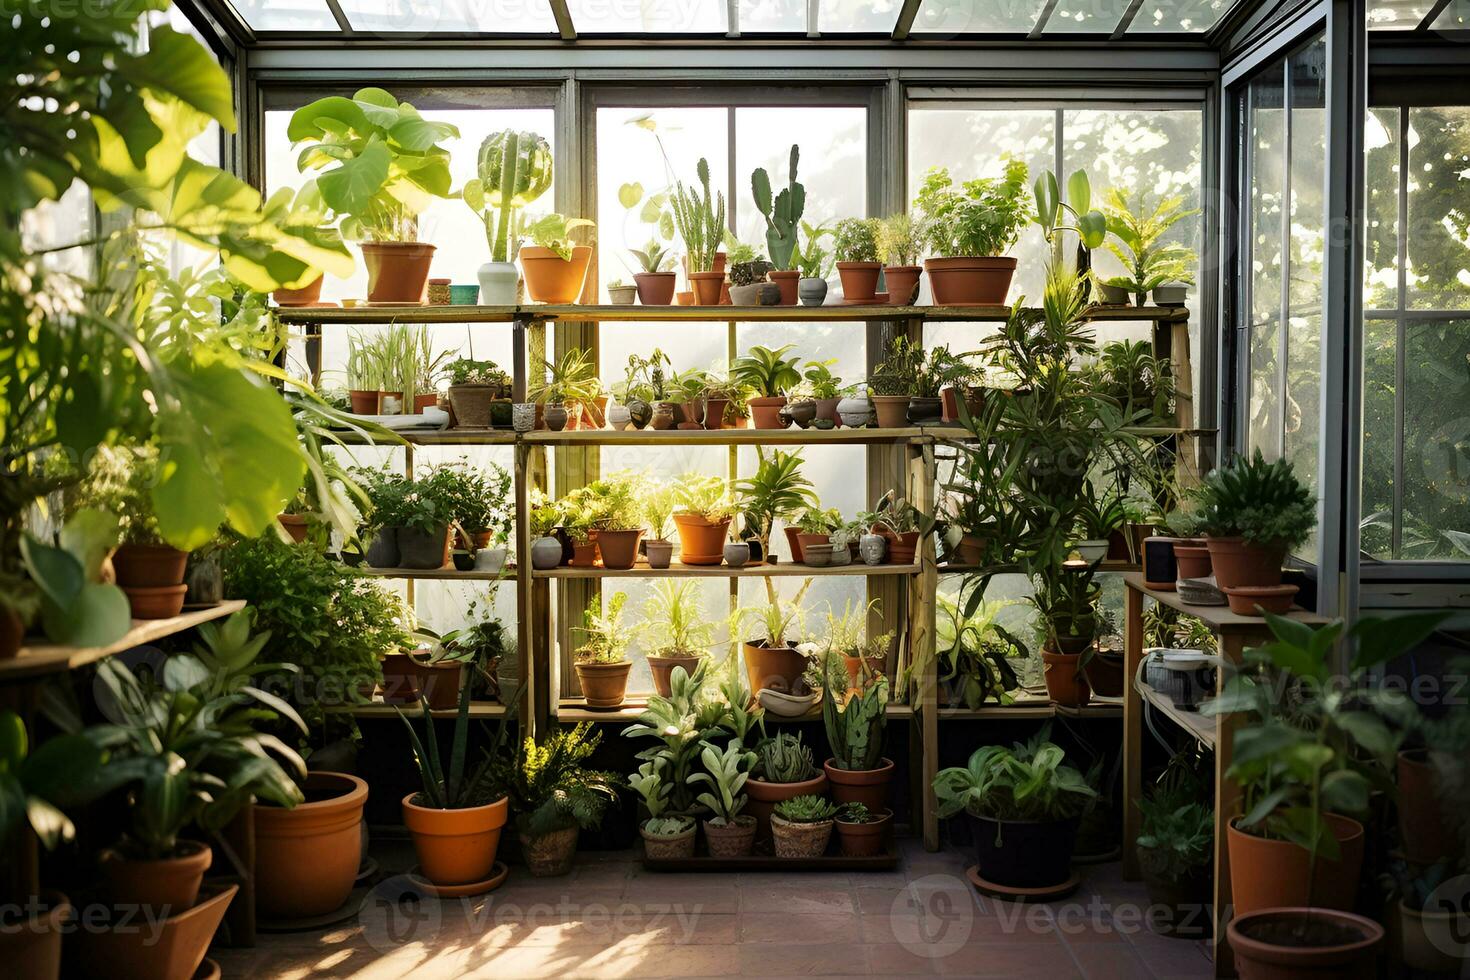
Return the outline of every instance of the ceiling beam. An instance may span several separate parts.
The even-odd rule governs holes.
[[[922,0],[904,0],[891,36],[892,40],[899,41],[907,40],[911,33],[914,22]]]
[[[559,36],[562,41],[574,41],[578,38],[566,0],[549,0],[551,9],[555,20]]]

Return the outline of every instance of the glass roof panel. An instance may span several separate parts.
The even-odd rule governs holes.
[[[820,0],[818,15],[818,28],[821,34],[866,33],[890,35],[895,27],[903,0]]]
[[[340,0],[342,8],[355,31],[368,32],[430,34],[438,32],[479,32],[501,34],[551,34],[556,32],[555,22],[546,0],[499,0],[491,4],[484,0]]]
[[[806,0],[740,0],[738,11],[738,26],[741,34],[781,32],[806,34],[807,29]]]
[[[1206,31],[1216,23],[1226,10],[1233,6],[1233,0],[1145,0],[1126,33],[1200,33]]]
[[[651,34],[670,35],[693,34],[725,34],[728,29],[727,6],[724,0],[568,0],[568,9],[578,35],[597,34]]]
[[[1369,30],[1409,30],[1418,27],[1433,5],[1433,0],[1378,0],[1369,6],[1367,17],[1367,25]]]
[[[1452,0],[1431,25],[1432,30],[1470,30],[1470,0]]]
[[[340,31],[339,25],[324,0],[231,0],[235,10],[252,30],[260,32],[279,31]]]
[[[1059,0],[1042,29],[1042,35],[1061,33],[1101,33],[1110,34],[1117,26],[1130,4],[1130,0]]]
[[[923,0],[912,29],[912,34],[963,34],[1026,33],[1031,30],[1043,6],[1042,0]]]

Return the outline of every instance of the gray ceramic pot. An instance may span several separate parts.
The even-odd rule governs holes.
[[[801,278],[798,282],[798,296],[802,305],[809,306],[822,306],[829,288],[826,279],[817,278]]]
[[[563,545],[557,538],[547,536],[538,538],[533,543],[531,549],[532,565],[534,569],[544,570],[559,567],[563,556]]]

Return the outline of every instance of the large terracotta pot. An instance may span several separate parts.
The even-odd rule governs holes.
[[[1043,648],[1042,653],[1045,681],[1049,697],[1055,704],[1074,707],[1086,705],[1090,701],[1091,690],[1085,669],[1079,669],[1080,655],[1058,653]]]
[[[1275,586],[1281,584],[1285,548],[1278,546],[1267,546],[1248,543],[1241,537],[1205,537],[1210,560],[1217,586],[1222,589],[1249,586]]]
[[[603,663],[575,664],[575,669],[588,708],[609,709],[620,707],[625,698],[631,662],[626,660],[615,663]]]
[[[723,559],[723,547],[726,540],[731,519],[727,518],[712,522],[699,515],[689,514],[675,514],[674,518],[680,541],[680,559],[684,564],[697,565],[719,565]]]
[[[673,656],[651,656],[647,658],[656,691],[660,696],[668,697],[672,694],[671,679],[673,670],[677,667],[683,667],[688,674],[692,675],[704,657],[700,655],[675,655]]]
[[[806,657],[792,646],[772,648],[744,642],[742,648],[750,690],[757,695],[762,688],[771,688],[789,694],[798,687],[807,662]]]
[[[754,428],[773,430],[783,429],[787,427],[780,417],[780,409],[787,404],[786,396],[776,396],[772,397],[762,396],[748,398],[747,403],[751,412]]]
[[[628,529],[620,530],[600,529],[597,538],[597,545],[605,568],[623,570],[633,568],[637,560],[639,543],[644,533],[643,529]]]
[[[1397,763],[1398,815],[1402,846],[1406,857],[1411,864],[1426,866],[1460,852],[1459,838],[1455,824],[1447,817],[1436,771],[1425,748],[1399,752]],[[1457,815],[1462,822],[1467,817],[1461,813]]]
[[[1004,305],[1017,265],[1016,258],[1002,256],[998,257],[942,257],[925,259],[924,268],[929,275],[934,305]]]
[[[771,817],[777,804],[803,795],[825,795],[828,787],[828,780],[824,772],[810,779],[793,783],[770,782],[752,777],[746,783],[747,802],[744,811],[756,819],[756,842],[765,842],[771,839]]]
[[[423,302],[428,275],[435,249],[434,245],[415,242],[364,242],[361,247],[368,276],[368,303],[419,304]]]
[[[911,396],[905,395],[872,395],[871,398],[877,419],[877,423],[880,428],[903,428],[907,423],[907,415]]]
[[[75,930],[74,939],[66,944],[68,975],[108,978],[112,980],[182,980],[218,974],[217,970],[201,970],[209,945],[240,886],[232,883],[226,887],[206,889],[207,895],[192,907],[150,927],[141,927],[138,916],[119,915],[115,922],[98,922],[89,912],[86,927]]]
[[[538,246],[523,246],[519,252],[528,296],[532,301],[553,304],[575,304],[581,295],[592,252],[591,246],[577,245],[572,249],[572,256],[568,261],[550,249]]]
[[[60,974],[63,930],[74,909],[60,891],[46,891],[37,896],[39,901],[34,911],[22,909],[23,918],[18,921],[8,918],[0,930],[0,962],[5,964],[7,975],[23,980],[55,980]]]
[[[723,271],[691,272],[689,276],[691,288],[694,294],[695,305],[702,306],[720,305],[721,292],[725,282]]]
[[[768,280],[778,286],[780,293],[780,305],[794,306],[798,303],[798,283],[800,276],[800,272],[796,270],[772,270],[767,273]]]
[[[836,767],[831,759],[824,761],[823,768],[831,788],[832,798],[837,804],[862,803],[871,812],[875,813],[888,807],[889,788],[895,769],[893,761],[883,757],[878,768],[871,770],[847,770]]]
[[[1237,907],[1236,914],[1227,927],[1227,936],[1241,980],[1309,980],[1314,977],[1335,980],[1371,980],[1378,975],[1376,951],[1384,936],[1383,927],[1360,915],[1318,907],[1273,907],[1246,913]],[[1323,945],[1302,945],[1291,936],[1300,929],[1317,930]]]
[[[575,858],[579,833],[578,827],[573,827],[534,836],[521,833],[519,837],[522,848],[522,855],[529,873],[535,877],[561,876],[570,872]]]
[[[271,295],[276,305],[284,307],[292,307],[309,306],[319,301],[323,283],[323,277],[319,274],[313,281],[295,289],[285,288],[279,288],[273,291]]]
[[[433,885],[444,886],[464,885],[485,881],[491,875],[502,830],[507,820],[508,802],[505,797],[483,806],[452,809],[431,808],[415,804],[414,799],[421,794],[413,791],[402,799],[403,821],[413,836],[420,871]]]
[[[255,804],[252,809],[256,842],[256,901],[258,913],[268,918],[291,919],[324,915],[340,908],[350,895],[361,863],[362,845],[360,826],[369,788],[361,778],[343,773],[316,771],[309,773],[304,786],[306,801],[292,808]]]
[[[917,301],[920,277],[923,270],[918,266],[886,266],[884,272],[890,305],[903,306],[911,305]]]
[[[677,274],[671,271],[669,272],[646,272],[634,273],[634,278],[640,304],[645,306],[662,305],[672,305],[676,286]]]
[[[1331,813],[1323,814],[1339,844],[1340,854],[1338,860],[1330,860],[1319,854],[1310,880],[1308,850],[1294,843],[1264,838],[1239,830],[1232,820],[1227,829],[1232,895],[1237,915],[1272,907],[1311,905],[1334,909],[1351,909],[1355,902],[1364,850],[1364,831],[1361,824],[1347,817]]]
[[[123,544],[114,554],[112,560],[117,585],[126,588],[155,588],[183,584],[189,554],[179,549],[164,545]]]
[[[204,875],[213,859],[209,845],[194,841],[180,840],[177,845],[181,853],[177,856],[154,860],[129,858],[119,851],[110,849],[102,851],[99,861],[110,899],[116,904],[166,910],[170,916],[191,908],[195,904]]]

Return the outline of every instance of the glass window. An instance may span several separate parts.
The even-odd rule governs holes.
[[[664,0],[569,0],[568,7],[575,28],[579,35],[592,33],[607,34],[724,34],[728,29],[727,6],[725,0],[684,0],[676,4]]]
[[[340,27],[324,0],[230,0],[232,5],[246,23],[255,31],[272,32],[340,31]]]
[[[912,31],[915,34],[947,34],[1028,33],[1034,25],[1044,4],[1030,1],[997,3],[992,0],[924,0],[916,16]]]

